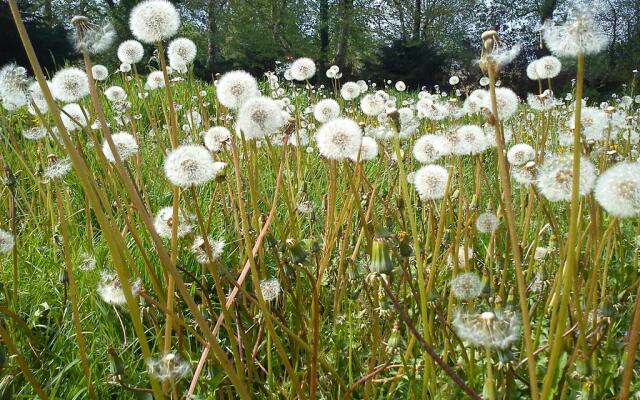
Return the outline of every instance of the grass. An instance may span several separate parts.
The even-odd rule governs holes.
[[[151,90],[148,97],[138,97],[141,76],[114,72],[107,81],[96,83],[96,97],[80,100],[94,122],[103,109],[110,129],[61,130],[63,144],[50,136],[37,141],[24,139],[22,131],[40,124],[51,130],[56,124],[56,111],[35,118],[24,109],[0,114],[0,158],[8,185],[3,185],[2,229],[11,230],[15,222],[16,247],[0,259],[0,337],[0,392],[4,398],[124,398],[181,398],[191,390],[196,398],[462,398],[534,398],[540,390],[543,398],[614,398],[626,388],[622,374],[626,374],[631,392],[640,391],[635,365],[624,356],[632,347],[627,342],[638,290],[638,218],[616,219],[606,213],[591,194],[574,198],[574,228],[569,229],[570,202],[548,202],[534,186],[504,180],[513,167],[493,147],[474,156],[447,156],[435,162],[450,171],[443,199],[421,200],[406,175],[422,167],[410,153],[417,138],[423,134],[454,131],[463,124],[489,125],[496,111],[434,121],[421,118],[415,134],[406,139],[378,140],[379,156],[371,162],[329,161],[303,146],[281,145],[274,136],[256,143],[237,136],[213,158],[228,163],[223,175],[204,185],[182,190],[172,186],[163,175],[165,151],[187,142],[201,143],[200,132],[218,124],[232,128],[234,113],[217,103],[214,87],[185,74],[167,90]],[[537,149],[535,170],[550,153],[571,153],[575,148],[560,146],[559,133],[572,117],[573,103],[566,101],[551,114],[521,105],[516,116],[501,122],[514,136],[500,147],[526,142]],[[295,108],[284,131],[297,138],[306,130],[310,137],[319,125],[305,109],[326,96],[337,98],[345,115],[365,125],[379,126],[378,118],[363,115],[356,102],[347,102],[329,91],[283,81],[281,86]],[[195,216],[193,234],[161,241],[149,220],[160,208],[172,205]],[[138,158],[109,164],[100,151],[104,139],[121,129],[133,134],[139,142]],[[602,171],[616,161],[605,152],[615,149],[620,158],[637,159],[637,144],[621,140],[578,145]],[[221,259],[201,265],[190,250],[194,237],[204,231],[226,242]],[[168,379],[147,372],[147,362],[174,351],[189,364],[190,373]],[[117,272],[126,300],[120,305],[107,304],[97,293],[103,271]],[[451,281],[467,271],[479,275],[483,283],[479,297],[462,301],[452,289]],[[102,94],[106,86],[123,85],[129,96],[128,123],[118,127],[117,112]],[[530,346],[524,346],[522,328],[505,347],[493,344],[511,324],[500,318],[511,314],[521,321],[528,312]],[[48,182],[41,174],[53,160],[70,156],[75,170]],[[494,212],[501,223],[496,231],[485,235],[475,227],[476,218],[483,212]],[[419,94],[385,89],[398,103],[415,106]],[[492,343],[474,344],[460,326],[486,333]],[[201,125],[185,129],[187,111],[195,109],[204,117]],[[277,278],[282,290],[272,296],[259,286],[265,279]],[[566,266],[566,243],[576,244],[575,269]],[[383,274],[370,272],[371,263],[390,262],[393,271]],[[638,118],[637,106],[624,109],[612,99],[611,104],[628,117]],[[235,286],[238,293],[229,311],[222,306]],[[249,273],[242,284],[235,283],[244,267]],[[143,291],[135,292],[133,280],[141,279]],[[300,203],[313,205],[312,213],[302,212]],[[535,256],[542,247],[550,250],[547,257]],[[170,94],[177,103],[174,111],[166,101]],[[388,129],[397,129],[391,111]],[[87,269],[86,257],[95,261],[95,268]],[[263,82],[263,94],[275,93]],[[198,363],[206,347],[210,357]]]

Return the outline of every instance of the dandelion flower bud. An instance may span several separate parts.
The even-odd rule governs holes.
[[[353,161],[370,161],[376,158],[379,150],[378,145],[375,139],[370,137],[362,137],[361,145],[359,152],[353,154],[349,157]]]
[[[89,94],[89,87],[88,78],[85,72],[77,68],[72,67],[59,70],[53,77],[51,81],[54,97],[64,102],[74,102],[83,98]]]
[[[448,171],[443,167],[436,165],[427,165],[419,169],[415,174],[413,183],[422,200],[440,199],[444,196],[449,177]]]
[[[334,160],[342,160],[351,156],[359,151],[362,139],[362,131],[359,125],[354,120],[343,118],[339,118],[330,121],[321,126],[318,131],[316,137],[317,144],[320,154],[329,159]]]
[[[172,352],[164,355],[162,358],[156,359],[152,358],[147,361],[147,366],[149,374],[160,381],[172,382],[176,382],[186,377],[189,373],[191,369],[189,362],[185,361],[176,353]]]
[[[613,166],[608,169],[598,178],[594,192],[596,200],[607,212],[617,217],[626,218],[638,216],[640,213],[640,164],[634,163],[623,162]]]
[[[268,97],[261,96],[252,98],[243,103],[238,114],[238,126],[244,134],[247,139],[259,139],[272,134],[281,129],[286,121],[283,117],[279,103]]]
[[[553,156],[546,158],[538,173],[536,181],[539,191],[550,201],[567,201],[571,200],[573,181],[573,156],[569,154]],[[579,195],[584,196],[591,192],[596,178],[595,166],[588,158],[582,157],[580,164],[579,189]]]
[[[129,24],[132,34],[139,40],[148,44],[153,44],[167,39],[175,35],[180,25],[180,17],[174,5],[168,1],[162,0],[147,0],[140,3],[133,8],[130,15]]]
[[[166,156],[164,164],[164,169],[166,177],[173,185],[185,188],[204,184],[214,178],[224,167],[223,163],[215,163],[210,153],[204,146],[194,145],[182,145],[173,150]]]
[[[391,257],[391,251],[388,241],[381,237],[375,237],[373,240],[371,250],[371,261],[369,266],[371,273],[386,274],[390,274],[393,270],[394,266]]]
[[[125,132],[120,132],[112,135],[112,139],[121,161],[125,161],[138,152],[138,145],[133,135]],[[115,162],[115,158],[107,141],[105,139],[102,150],[104,155],[107,160],[113,163]]]
[[[535,150],[529,145],[524,143],[520,143],[515,145],[511,147],[507,153],[507,159],[509,163],[513,166],[520,167],[526,164],[531,161],[535,158]]]
[[[456,299],[464,301],[472,300],[480,296],[482,293],[484,286],[479,276],[474,273],[462,273],[451,281],[451,292]]]
[[[0,229],[0,254],[5,254],[11,252],[15,244],[15,240],[12,234],[2,229]]]
[[[209,128],[203,135],[204,144],[207,149],[212,152],[220,152],[231,139],[231,133],[227,128],[220,126]]]
[[[385,111],[385,99],[377,94],[367,94],[361,99],[360,106],[364,114],[368,116],[377,116]]]
[[[169,206],[159,210],[154,219],[154,228],[160,237],[171,240],[174,223],[173,218],[173,207]],[[177,237],[182,238],[193,231],[193,216],[185,213],[181,210],[178,210],[178,218]]]
[[[313,111],[314,116],[317,121],[321,123],[325,123],[331,120],[339,117],[340,113],[340,106],[336,100],[330,99],[325,99],[320,101],[314,106]]]
[[[108,69],[103,65],[97,64],[92,67],[92,72],[93,78],[97,81],[103,81],[107,79],[108,77]]]
[[[315,63],[312,59],[308,58],[299,58],[292,63],[290,67],[291,76],[294,80],[301,81],[306,81],[310,79],[315,75],[316,71],[316,67]]]
[[[499,221],[498,217],[494,214],[489,212],[486,212],[479,215],[476,220],[476,227],[479,232],[488,234],[492,233],[496,231],[499,225]]]
[[[186,65],[190,64],[195,60],[197,53],[197,48],[194,42],[187,38],[176,38],[170,42],[167,51],[168,57],[171,65]]]
[[[279,295],[282,289],[280,282],[275,278],[271,278],[260,281],[260,289],[263,297],[266,302],[270,302],[276,299]]]
[[[343,99],[349,101],[356,99],[361,93],[361,87],[357,83],[353,82],[347,82],[342,85],[340,92]]]
[[[80,129],[85,128],[89,122],[87,118],[88,113],[77,103],[72,103],[64,106],[60,114],[63,124],[67,130],[71,132]]]
[[[536,62],[535,66],[537,74],[540,79],[548,79],[555,78],[561,72],[562,65],[559,59],[553,56],[546,56],[541,58]]]
[[[238,109],[244,102],[253,97],[259,96],[260,94],[257,81],[252,75],[244,71],[232,71],[226,73],[221,77],[216,86],[216,94],[221,104],[230,109]]]
[[[117,52],[117,57],[121,63],[131,65],[136,64],[141,61],[144,55],[144,49],[141,43],[135,40],[126,40],[119,45]]]
[[[451,154],[451,143],[444,137],[437,135],[424,135],[415,141],[413,149],[414,158],[419,162],[423,164],[433,163],[442,157]]]

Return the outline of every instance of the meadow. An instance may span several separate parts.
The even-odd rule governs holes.
[[[192,64],[197,49],[189,39],[174,37],[180,23],[178,12],[168,1],[147,0],[133,9],[129,23],[135,39],[116,43],[111,30],[80,16],[73,19],[82,65],[69,65],[46,77],[35,57],[13,0],[8,0],[31,66],[6,65],[0,69],[0,164],[3,168],[0,222],[0,398],[5,399],[361,399],[625,399],[640,397],[640,371],[636,352],[640,335],[640,195],[639,132],[640,100],[633,81],[599,105],[584,97],[584,72],[591,56],[607,46],[605,38],[587,9],[577,9],[567,22],[546,24],[541,34],[551,54],[530,63],[526,74],[540,89],[521,99],[500,76],[519,51],[489,30],[482,35],[478,66],[485,76],[477,82],[453,75],[443,87],[409,88],[401,81],[344,80],[337,65],[322,71],[310,58],[295,59],[284,72],[255,77],[243,71],[225,72],[209,84],[193,77]],[[563,68],[575,69],[576,78],[569,93],[555,93],[553,80]],[[107,52],[120,61],[117,71],[92,62],[93,55]],[[150,55],[139,42],[155,46]],[[140,74],[143,65],[154,71]]]

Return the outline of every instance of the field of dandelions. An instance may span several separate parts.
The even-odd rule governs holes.
[[[0,71],[0,161],[3,178],[0,213],[0,398],[5,399],[253,399],[627,399],[640,393],[640,367],[636,355],[640,334],[639,257],[640,231],[639,97],[634,94],[635,81],[599,105],[582,98],[588,56],[606,48],[607,40],[586,8],[576,8],[569,21],[544,24],[542,35],[551,54],[529,64],[525,75],[539,83],[539,91],[521,100],[500,77],[519,50],[504,44],[493,30],[482,34],[478,66],[485,75],[478,83],[452,76],[447,87],[408,90],[403,82],[346,81],[336,65],[321,71],[309,57],[296,60],[283,71],[255,78],[242,70],[223,73],[211,85],[193,78],[191,66],[197,47],[188,39],[174,37],[181,22],[177,11],[168,1],[148,0],[133,8],[129,26],[135,39],[116,43],[112,29],[80,16],[72,20],[83,62],[44,76],[13,1],[9,1],[31,66],[5,65]],[[576,72],[570,93],[555,93],[553,79],[564,67]],[[122,63],[116,71],[92,63],[92,55],[110,53]],[[145,63],[155,71],[140,73]]]

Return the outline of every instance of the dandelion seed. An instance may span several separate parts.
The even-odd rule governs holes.
[[[197,145],[182,145],[171,151],[165,158],[164,166],[165,176],[173,185],[185,188],[201,185],[216,177],[227,164],[214,161],[210,153],[205,147]]]
[[[492,348],[505,349],[518,340],[520,327],[519,319],[515,313],[498,311],[487,311],[480,313],[473,313],[457,312],[452,322],[452,324],[458,336],[463,340],[471,343],[479,347],[487,347]]]
[[[595,197],[599,204],[609,213],[617,217],[626,218],[638,216],[640,213],[640,164],[635,163],[621,162],[607,169],[597,180],[594,192]]]
[[[206,247],[203,236],[199,236],[195,238],[195,239],[191,247],[191,251],[196,257],[197,261],[201,264],[209,264],[213,261],[218,260],[221,256],[224,250],[225,245],[225,241],[221,239],[214,239],[212,236],[208,236],[208,242],[211,249],[211,253],[212,259],[210,259],[208,254],[206,250]]]
[[[260,282],[260,289],[265,302],[270,302],[276,299],[279,295],[282,290],[281,284],[278,279],[274,278],[266,279]]]
[[[161,0],[146,0],[136,5],[132,10],[130,15],[129,24],[132,34],[139,40],[148,44],[154,44],[167,39],[175,35],[180,25],[180,17],[175,7],[169,1]]]
[[[112,139],[114,143],[117,152],[121,160],[125,161],[138,152],[138,144],[133,135],[125,132],[119,132],[112,135]],[[113,163],[115,162],[115,158],[107,141],[105,139],[102,150],[104,155],[107,160]]]
[[[61,101],[69,103],[80,100],[89,94],[89,85],[88,78],[85,72],[77,68],[71,67],[59,70],[53,77],[51,81],[54,97]]]
[[[105,303],[117,306],[122,306],[126,304],[126,299],[122,285],[117,275],[113,273],[103,272],[101,276],[101,279],[97,289],[99,295]],[[137,296],[142,288],[140,280],[130,283],[132,293],[134,297]]]
[[[536,181],[539,191],[550,201],[567,201],[571,200],[573,173],[573,169],[572,164],[573,156],[569,154],[547,157],[538,172]],[[582,157],[580,164],[579,189],[579,195],[584,196],[591,192],[596,178],[596,174],[594,165],[589,159]]]
[[[436,165],[426,165],[419,169],[415,174],[413,183],[422,200],[440,199],[444,196],[449,177],[448,171],[443,167]]]
[[[462,273],[452,280],[450,284],[451,286],[451,291],[454,297],[459,300],[466,301],[472,300],[480,296],[482,293],[484,286],[479,276],[474,273]]]
[[[351,119],[339,118],[330,121],[321,126],[317,133],[316,138],[319,151],[325,157],[332,160],[342,160],[350,157],[357,153],[360,149],[362,137],[362,131],[359,125]]]
[[[0,229],[0,254],[6,254],[12,251],[15,245],[15,240],[14,236],[10,233],[2,229]]]
[[[179,354],[173,352],[164,355],[163,357],[156,359],[152,358],[147,361],[147,366],[149,374],[159,381],[165,381],[176,382],[186,377],[191,372],[191,367],[189,363],[183,359]]]
[[[154,228],[160,237],[171,240],[174,222],[173,219],[173,207],[169,206],[163,208],[158,211],[154,219]],[[191,214],[186,213],[181,210],[178,210],[178,218],[177,237],[181,238],[192,232],[193,228],[193,224],[192,222],[194,218]]]

